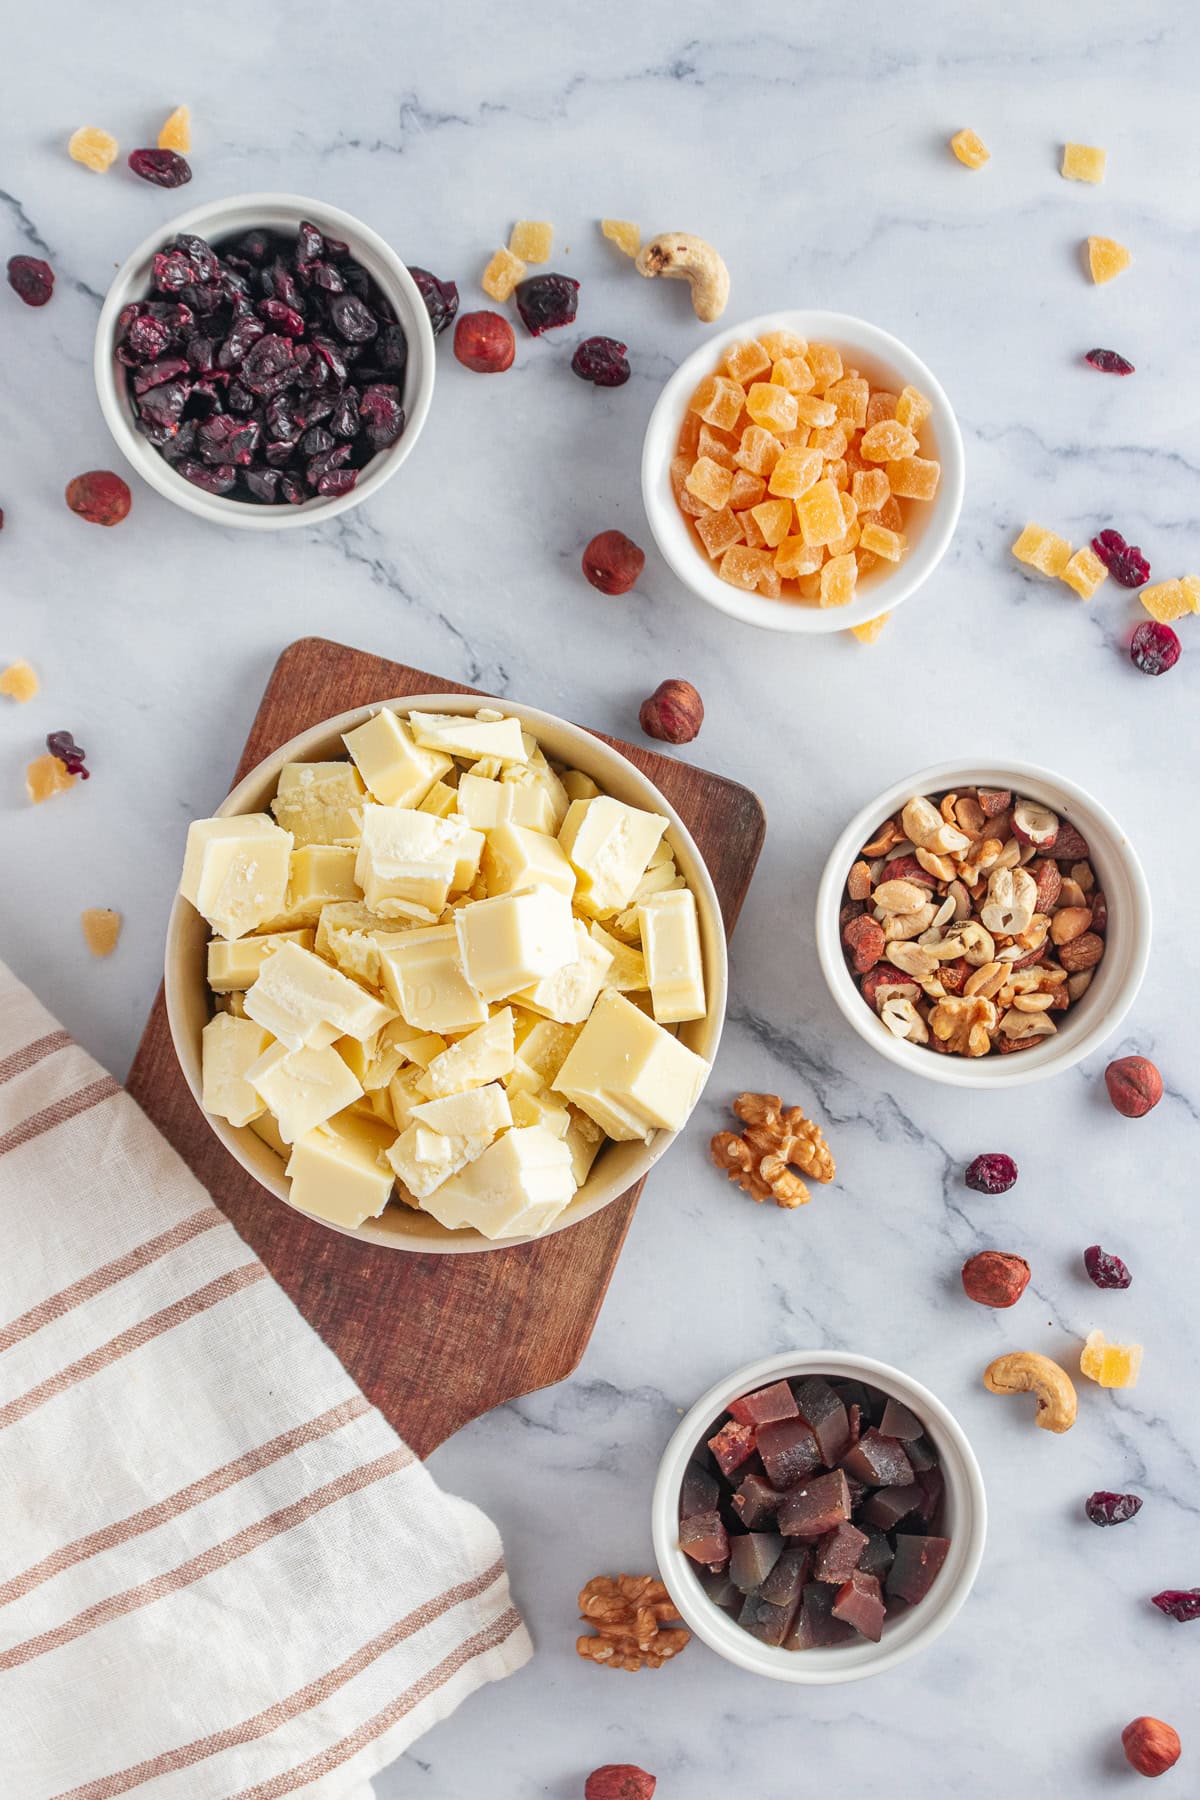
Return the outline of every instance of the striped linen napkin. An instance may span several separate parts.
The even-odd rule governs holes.
[[[531,1642],[510,1598],[499,1535],[475,1506],[444,1493],[361,1393],[140,1110],[0,963],[0,1794],[7,1800],[281,1800],[360,1800],[371,1776],[481,1685],[514,1671],[531,1656]]]

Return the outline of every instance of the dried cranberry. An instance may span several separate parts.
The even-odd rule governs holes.
[[[138,370],[133,380],[134,393],[139,397],[155,387],[171,381],[189,369],[189,362],[179,358],[170,358],[148,365]]]
[[[352,439],[357,436],[360,428],[360,420],[358,394],[352,389],[346,391],[335,404],[329,416],[329,428],[335,437],[343,439]]]
[[[305,487],[293,476],[284,472],[280,479],[279,490],[283,500],[289,504],[304,504],[309,497]]]
[[[185,255],[195,271],[195,280],[207,284],[217,281],[222,270],[218,257],[207,241],[198,235],[181,233],[174,238],[172,247]]]
[[[425,304],[435,336],[440,335],[454,321],[459,305],[459,295],[457,285],[452,281],[443,281],[419,266],[410,266],[408,271],[419,291]]]
[[[1100,371],[1123,376],[1133,373],[1135,366],[1127,359],[1115,351],[1106,349],[1093,349],[1086,353],[1085,359],[1088,364]]]
[[[22,300],[31,307],[40,307],[46,304],[52,296],[55,277],[50,265],[43,260],[25,255],[13,255],[7,262],[7,277],[9,284]]]
[[[157,149],[138,149],[129,154],[128,165],[134,174],[157,186],[173,189],[190,182],[193,174],[185,158],[174,151]]]
[[[242,480],[247,490],[255,500],[267,504],[275,504],[280,477],[279,471],[271,468],[251,468],[243,469]]]
[[[257,309],[260,316],[289,337],[298,338],[304,335],[306,328],[305,320],[295,309],[279,299],[270,298],[259,301]]]
[[[314,334],[311,340],[314,350],[318,353],[313,372],[317,378],[313,385],[320,385],[327,376],[331,376],[339,387],[345,385],[348,378],[348,366],[343,348],[327,337]]]
[[[1128,545],[1120,533],[1110,527],[1092,539],[1092,549],[1109,570],[1118,584],[1134,589],[1149,580],[1150,566],[1139,547]]]
[[[379,334],[375,342],[373,352],[376,361],[383,370],[396,374],[400,373],[407,367],[408,351],[407,341],[401,328],[396,323],[385,327]]]
[[[630,379],[630,366],[625,354],[627,346],[617,340],[602,336],[595,336],[583,340],[577,348],[572,359],[571,368],[578,376],[601,387],[618,387]]]
[[[571,323],[576,317],[579,283],[572,278],[552,272],[528,278],[517,285],[514,292],[518,312],[531,335],[540,335],[547,330]]]
[[[337,496],[350,491],[355,486],[358,476],[358,471],[353,469],[331,471],[322,476],[317,483],[317,494],[325,496]]]
[[[78,775],[85,781],[90,778],[90,772],[85,765],[86,751],[78,745],[69,731],[61,730],[49,733],[45,739],[48,752],[63,763],[72,776]]]
[[[1011,1189],[1018,1177],[1017,1165],[1011,1157],[1000,1153],[986,1153],[978,1156],[969,1164],[964,1177],[966,1185],[974,1191],[990,1195],[998,1195]]]
[[[1164,1590],[1152,1597],[1152,1602],[1159,1610],[1180,1622],[1187,1622],[1200,1617],[1200,1587],[1189,1590]]]
[[[179,473],[192,484],[214,495],[221,496],[226,494],[236,485],[237,471],[232,464],[211,465],[189,459],[182,459],[175,465]]]
[[[123,479],[110,471],[90,471],[73,479],[67,486],[66,499],[68,507],[84,520],[108,527],[118,524],[128,515],[131,505],[130,489]]]
[[[335,441],[334,435],[322,426],[318,425],[311,428],[304,433],[300,441],[301,451],[307,456],[317,455],[334,447]]]
[[[134,318],[129,322],[122,341],[136,361],[158,360],[170,344],[172,335],[165,322],[150,315],[142,315]]]
[[[341,337],[349,343],[360,344],[374,339],[378,332],[378,324],[366,304],[353,293],[336,294],[329,303],[329,313],[330,321]]]
[[[301,267],[313,263],[323,256],[325,249],[325,241],[319,230],[309,221],[301,221],[298,230],[296,253],[297,266]]]
[[[176,380],[153,387],[142,396],[139,412],[141,420],[163,430],[175,431],[180,421],[189,396],[190,386],[180,381]]]
[[[225,414],[213,416],[201,423],[198,429],[196,442],[201,458],[210,465],[231,464],[246,466],[250,464],[260,436],[260,427],[256,421]]]
[[[1087,1274],[1096,1286],[1103,1289],[1126,1289],[1131,1285],[1132,1277],[1126,1265],[1120,1258],[1105,1251],[1098,1245],[1092,1245],[1085,1250],[1083,1258]]]
[[[267,232],[257,228],[248,232],[238,241],[237,248],[241,255],[252,263],[263,263],[270,251],[271,241]]]
[[[241,379],[252,392],[264,397],[272,396],[295,381],[292,344],[289,338],[276,334],[268,334],[257,341],[246,355],[241,368]]]
[[[158,253],[153,257],[152,274],[152,286],[159,291],[166,293],[177,293],[182,289],[196,282],[199,278],[197,269],[187,256],[177,249]]]
[[[340,444],[335,448],[329,449],[316,455],[309,460],[306,470],[306,476],[310,486],[321,491],[319,485],[326,476],[341,469],[348,460],[353,448],[347,444]]]
[[[401,436],[405,425],[405,414],[400,402],[400,393],[397,387],[387,384],[373,384],[364,389],[359,400],[360,419],[373,450],[377,452],[389,447]]]
[[[250,351],[266,334],[266,327],[260,319],[251,315],[246,315],[234,324],[218,352],[217,362],[220,368],[230,370],[239,369]]]
[[[1167,672],[1178,662],[1181,652],[1181,645],[1178,635],[1170,626],[1150,619],[1140,624],[1133,633],[1129,651],[1131,661],[1141,672],[1154,676]]]
[[[345,291],[345,282],[339,271],[331,265],[323,262],[314,264],[308,273],[310,281],[317,287],[329,293],[339,293]]]
[[[1099,1489],[1086,1500],[1085,1508],[1088,1519],[1095,1525],[1103,1527],[1119,1524],[1133,1518],[1141,1509],[1143,1502],[1139,1496],[1132,1494],[1122,1494]]]

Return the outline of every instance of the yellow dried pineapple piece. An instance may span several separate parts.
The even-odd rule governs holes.
[[[157,142],[158,148],[170,150],[186,156],[192,148],[190,108],[186,105],[180,105],[170,114],[159,131]]]
[[[41,803],[58,794],[66,791],[76,784],[77,777],[71,774],[60,759],[50,754],[45,754],[31,761],[26,767],[25,778],[28,797],[35,804]]]
[[[824,563],[820,572],[820,604],[824,607],[845,605],[854,599],[858,570],[854,555],[848,553],[834,556]]]
[[[726,355],[724,366],[729,377],[743,385],[766,373],[771,367],[771,360],[762,344],[757,339],[749,339],[733,345]]]
[[[482,290],[490,297],[502,303],[507,301],[518,283],[523,280],[527,272],[525,263],[505,247],[497,250],[488,263],[481,279]]]
[[[632,221],[608,218],[601,220],[600,224],[602,233],[605,239],[611,242],[625,255],[635,259],[641,247],[641,237],[640,228]]]
[[[1014,557],[1043,574],[1053,577],[1061,576],[1072,554],[1072,548],[1069,542],[1046,528],[1031,521],[1022,531],[1012,547]]]
[[[120,934],[122,922],[121,913],[109,908],[88,908],[81,913],[81,927],[88,950],[96,958],[106,958],[116,949]]]
[[[513,226],[508,245],[509,252],[516,259],[526,264],[542,264],[549,260],[553,244],[554,228],[550,222],[520,219]]]
[[[26,660],[19,660],[6,667],[0,674],[0,694],[10,698],[19,703],[24,703],[34,698],[40,690],[40,682],[32,666]]]
[[[1143,1347],[1139,1344],[1122,1345],[1108,1342],[1103,1331],[1095,1330],[1088,1335],[1080,1359],[1081,1373],[1106,1388],[1129,1388],[1136,1385],[1143,1357]]]
[[[963,128],[950,139],[950,146],[960,163],[971,169],[976,170],[984,166],[990,159],[990,153],[976,133],[968,128]]]
[[[86,126],[74,131],[68,143],[68,152],[71,158],[95,172],[104,173],[110,168],[118,155],[119,147],[117,139],[109,133],[98,127]]]
[[[1172,579],[1163,582],[1142,587],[1138,592],[1138,597],[1145,610],[1158,622],[1170,623],[1180,618],[1193,609],[1182,582]]]
[[[1067,143],[1064,148],[1061,172],[1064,178],[1091,183],[1103,182],[1106,170],[1106,151],[1102,148],[1072,143]]]
[[[751,384],[746,396],[746,409],[753,421],[778,435],[794,429],[798,421],[797,409],[798,398],[783,387],[768,383],[756,382]]]
[[[1090,236],[1087,240],[1089,267],[1094,284],[1106,284],[1130,266],[1132,259],[1130,251],[1117,241],[1104,237]]]
[[[1089,546],[1084,546],[1074,553],[1062,571],[1060,578],[1084,600],[1089,600],[1108,575],[1107,567]]]
[[[772,498],[759,503],[750,510],[762,534],[765,546],[775,549],[787,535],[793,519],[793,507],[790,499]]]
[[[877,640],[890,617],[890,613],[886,612],[874,619],[850,628],[850,633],[856,637],[861,643],[870,644]]]
[[[905,536],[873,522],[869,522],[862,528],[860,540],[863,549],[874,555],[895,563],[900,561],[906,548]]]

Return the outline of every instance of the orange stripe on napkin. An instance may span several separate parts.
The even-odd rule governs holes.
[[[109,1076],[105,1075],[85,1088],[63,1098],[11,1128],[0,1136],[0,1157],[121,1092],[117,1083]]]

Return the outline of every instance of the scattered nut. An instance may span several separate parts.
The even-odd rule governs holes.
[[[456,359],[472,371],[481,373],[504,372],[511,366],[515,355],[515,334],[508,320],[496,312],[484,310],[460,315],[455,326],[453,348]]]
[[[1030,1266],[1024,1259],[1014,1254],[995,1251],[982,1251],[967,1259],[962,1268],[962,1284],[967,1297],[975,1302],[995,1308],[1010,1308],[1022,1295],[1031,1277]]]
[[[722,314],[728,301],[730,282],[728,270],[723,260],[713,247],[700,238],[686,233],[668,232],[649,240],[636,256],[635,267],[645,277],[683,278],[690,283],[693,308],[698,318],[705,322],[713,322]]]
[[[620,530],[610,529],[597,534],[587,545],[582,555],[582,570],[589,583],[599,591],[609,595],[618,595],[629,591],[641,576],[645,562],[645,553]]]
[[[711,1141],[712,1161],[758,1203],[772,1196],[778,1206],[788,1209],[807,1203],[811,1197],[807,1186],[788,1165],[794,1165],[819,1184],[829,1183],[835,1175],[835,1164],[820,1128],[806,1117],[799,1107],[784,1108],[778,1095],[743,1093],[734,1101],[733,1110],[747,1128],[739,1135],[727,1131],[716,1134]]]
[[[643,731],[652,738],[674,744],[690,743],[698,734],[704,719],[704,707],[698,691],[690,682],[680,679],[669,679],[660,683],[652,695],[642,702],[639,712],[639,722]]]
[[[584,1800],[652,1800],[657,1785],[656,1778],[635,1765],[606,1765],[592,1772],[585,1783]]]
[[[1168,1724],[1150,1716],[1143,1715],[1132,1721],[1122,1732],[1122,1742],[1127,1760],[1136,1771],[1148,1777],[1157,1777],[1175,1765],[1181,1755],[1181,1743],[1177,1732]]]
[[[657,1668],[681,1652],[692,1635],[684,1629],[662,1629],[663,1624],[679,1623],[679,1615],[663,1583],[653,1577],[620,1575],[616,1578],[601,1576],[588,1581],[577,1597],[582,1618],[595,1629],[595,1635],[580,1635],[575,1643],[578,1655],[601,1665],[631,1671],[644,1667]]]
[[[1074,1386],[1066,1372],[1048,1357],[1034,1352],[1014,1352],[995,1359],[984,1372],[984,1385],[989,1391],[1000,1394],[1032,1392],[1037,1398],[1036,1424],[1042,1429],[1060,1434],[1070,1429],[1076,1418],[1077,1398]]]
[[[1105,1083],[1112,1105],[1123,1116],[1130,1118],[1142,1117],[1156,1106],[1162,1098],[1163,1086],[1162,1078],[1155,1065],[1146,1058],[1139,1056],[1130,1056],[1114,1060],[1105,1070]]]

